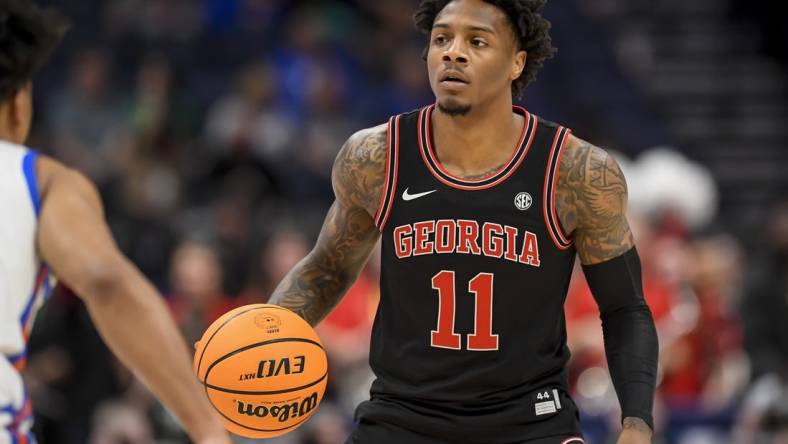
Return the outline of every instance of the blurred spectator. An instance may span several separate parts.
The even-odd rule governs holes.
[[[75,58],[71,68],[70,82],[51,99],[51,127],[54,141],[53,146],[56,155],[67,164],[84,172],[100,185],[104,184],[116,171],[118,167],[115,156],[129,143],[127,131],[123,130],[120,107],[109,80],[110,63],[105,52],[101,50],[85,50]]]
[[[346,140],[356,131],[360,129],[360,125],[348,114],[346,99],[341,92],[343,79],[339,78],[339,73],[332,71],[324,71],[311,77],[305,88],[305,117],[309,123],[300,134],[295,150],[290,153],[295,171],[289,177],[289,186],[295,197],[324,200],[330,199],[333,195],[331,184],[331,172],[334,159]]]
[[[275,21],[286,0],[202,0],[203,17],[212,33],[234,33],[240,31],[244,33],[255,33],[275,25]]]
[[[286,37],[282,45],[276,48],[270,56],[270,62],[274,64],[281,78],[281,87],[280,91],[283,107],[288,110],[303,124],[306,120],[310,101],[309,96],[314,96],[320,88],[330,89],[326,93],[338,95],[344,99],[354,92],[350,89],[353,66],[342,50],[341,42],[338,37],[338,30],[347,25],[340,22],[341,7],[338,3],[324,2],[298,8],[287,18],[284,30]]]
[[[745,396],[733,435],[736,444],[788,444],[788,385],[783,378],[775,374],[769,374],[758,379]]]
[[[721,408],[727,406],[739,397],[749,378],[749,362],[744,354],[741,321],[738,308],[742,297],[745,262],[738,242],[729,235],[718,234],[702,238],[693,242],[693,252],[690,262],[692,273],[690,277],[692,287],[700,303],[699,336],[702,340],[695,365],[695,369],[703,369],[701,401],[706,408]]]
[[[758,260],[754,269],[753,281],[748,290],[747,297],[742,300],[741,308],[745,329],[745,345],[752,361],[753,377],[758,378],[768,374],[776,375],[788,384],[788,318],[788,202],[783,202],[773,208],[766,232],[766,237],[771,244],[765,260]]]
[[[243,69],[236,82],[234,89],[215,103],[209,111],[206,121],[206,138],[221,157],[228,157],[235,153],[247,152],[254,156],[270,163],[281,162],[293,146],[295,127],[292,121],[281,112],[281,108],[276,101],[276,86],[279,82],[274,71],[268,66],[261,64],[254,64]]]
[[[222,269],[216,253],[207,243],[195,241],[185,241],[175,250],[171,263],[171,269],[172,293],[167,297],[174,317],[189,344],[193,344],[202,337],[203,333],[212,322],[223,314],[235,307],[234,303],[222,292]]]
[[[772,209],[766,233],[771,245],[764,262],[757,262],[747,296],[742,302],[741,309],[744,325],[745,346],[751,360],[753,385],[746,395],[737,423],[736,442],[744,444],[777,443],[782,444],[788,442],[788,321],[788,256],[788,204],[782,201]]]
[[[161,220],[172,216],[185,199],[185,182],[190,173],[189,157],[185,145],[193,128],[193,115],[186,104],[181,101],[174,91],[174,75],[168,62],[160,55],[149,55],[138,70],[135,89],[128,101],[128,127],[132,132],[132,141],[123,154],[119,201],[124,203],[120,210],[143,219]]]
[[[243,293],[243,299],[249,303],[263,303],[267,302],[274,289],[289,271],[310,252],[310,244],[301,232],[283,227],[272,234],[260,250],[249,277],[249,281]]]
[[[385,90],[383,104],[387,105],[387,113],[393,115],[419,108],[432,99],[432,94],[427,77],[426,65],[421,56],[424,48],[415,46],[404,46],[396,49],[393,59],[388,62],[389,68],[393,73],[393,78],[381,87]],[[374,100],[379,107],[381,100],[377,97],[369,97],[368,100]]]
[[[633,161],[617,156],[617,160],[623,160],[622,169],[627,178],[629,187],[629,204],[631,208],[655,220],[671,224],[674,234],[683,235],[691,231],[700,229],[708,225],[717,213],[717,204],[719,199],[717,186],[708,168],[689,159],[672,147],[656,147],[643,152]]]
[[[143,413],[131,406],[120,402],[111,402],[101,406],[96,413],[89,444],[150,444],[154,442],[153,430]]]
[[[108,32],[115,33],[122,31],[129,31],[150,42],[154,42],[160,45],[165,45],[169,41],[187,41],[195,37],[201,26],[199,7],[191,0],[113,0],[107,7]]]

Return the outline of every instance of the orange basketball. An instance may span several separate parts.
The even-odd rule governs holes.
[[[226,428],[232,433],[251,438],[266,438],[281,435],[293,430],[306,421],[314,412],[322,399],[327,381],[327,357],[318,336],[308,323],[290,310],[275,305],[255,304],[237,308],[223,315],[210,326],[195,346],[194,369],[210,401],[223,418]]]

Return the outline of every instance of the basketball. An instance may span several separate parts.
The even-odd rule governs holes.
[[[305,422],[314,412],[322,399],[327,381],[327,357],[318,336],[308,323],[290,310],[270,304],[254,304],[240,307],[226,313],[209,326],[196,345],[193,367],[211,403],[222,417],[228,431],[250,438],[270,438],[290,432]]]

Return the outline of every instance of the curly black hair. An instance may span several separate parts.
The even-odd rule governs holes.
[[[541,69],[545,61],[553,56],[557,50],[552,46],[552,42],[549,32],[551,25],[540,13],[547,0],[483,0],[502,10],[508,18],[518,39],[519,49],[527,51],[527,57],[523,72],[512,84],[512,93],[514,97],[520,98],[525,87],[536,79],[537,72]],[[413,17],[416,28],[428,35],[431,31],[436,17],[439,13],[451,0],[422,0]],[[426,58],[426,49],[424,54]]]
[[[44,65],[64,34],[68,26],[65,20],[53,11],[40,9],[32,0],[1,0],[0,5],[0,101],[4,101],[13,95],[31,79],[34,73]]]

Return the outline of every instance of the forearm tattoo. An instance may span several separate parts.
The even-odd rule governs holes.
[[[379,236],[372,218],[379,202],[379,195],[385,179],[385,171],[387,135],[385,126],[359,132],[347,141],[340,152],[334,166],[332,177],[336,198],[325,219],[317,244],[310,254],[289,272],[273,293],[269,302],[291,309],[308,321],[312,325],[316,325],[330,312],[351,285],[364,265]]]
[[[579,256],[584,264],[593,264],[605,261],[616,257],[632,248],[634,241],[626,218],[627,188],[624,176],[615,160],[603,150],[579,139],[573,137],[569,142],[562,157],[559,170],[556,205],[559,218],[563,227],[567,232],[572,233]]]

